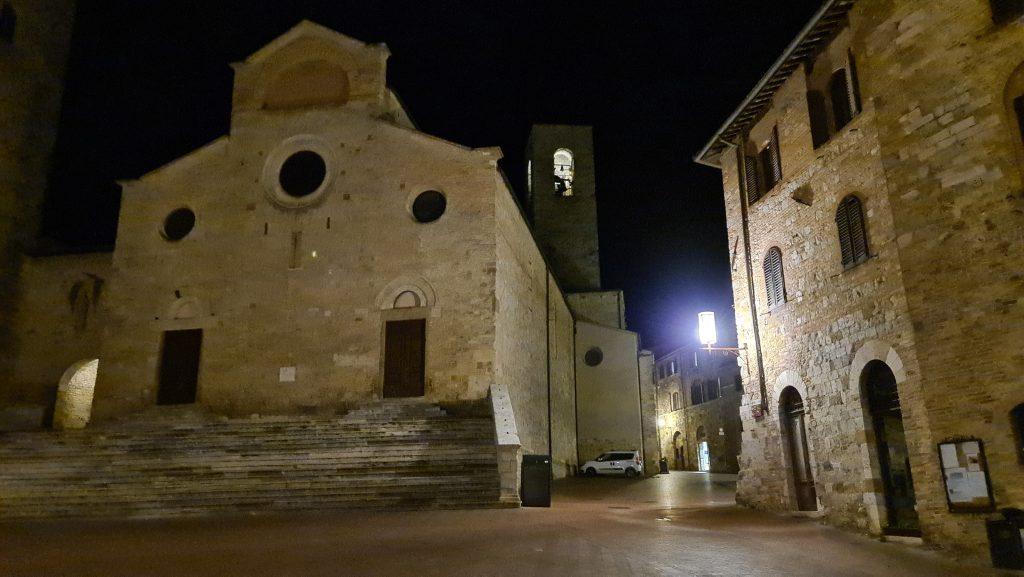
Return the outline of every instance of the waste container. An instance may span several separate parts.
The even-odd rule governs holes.
[[[669,464],[667,458],[663,457],[659,460],[660,472],[662,474],[669,474]]]
[[[551,483],[552,469],[550,455],[524,455],[522,463],[521,488],[521,501],[523,507],[550,507],[551,501]]]
[[[1006,569],[1024,569],[1024,513],[1020,509],[1002,509],[1003,519],[989,520],[986,523],[992,561],[994,567]]]

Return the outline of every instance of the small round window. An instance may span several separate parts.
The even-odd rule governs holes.
[[[196,220],[195,212],[187,208],[179,208],[168,214],[164,221],[162,233],[165,238],[170,241],[178,241],[186,237],[193,230]]]
[[[432,190],[419,194],[413,203],[412,208],[412,212],[415,219],[421,223],[429,223],[438,220],[445,212],[447,202],[445,196],[440,192]]]
[[[601,364],[604,358],[602,349],[596,347],[592,347],[584,354],[584,360],[587,365],[591,367],[595,367]]]
[[[307,149],[293,154],[287,158],[281,167],[279,175],[279,182],[283,191],[290,196],[296,198],[302,198],[314,193],[321,187],[327,177],[327,169],[325,160],[318,154]]]

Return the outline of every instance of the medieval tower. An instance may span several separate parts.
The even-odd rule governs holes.
[[[529,204],[534,232],[556,276],[567,292],[599,291],[601,287],[599,256],[592,128],[588,126],[548,125],[534,125],[527,145]]]
[[[37,235],[51,157],[56,139],[65,72],[71,40],[74,12],[74,0],[36,0],[32,1],[0,0],[0,92],[0,321],[0,351],[12,351],[9,329],[13,303],[17,302],[19,271],[22,251]],[[5,354],[0,354],[0,386],[8,380],[10,361]]]

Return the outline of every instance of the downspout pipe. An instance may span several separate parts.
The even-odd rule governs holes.
[[[748,205],[749,193],[747,186],[746,164],[743,149],[742,142],[732,142],[722,139],[721,143],[735,150],[737,158],[741,211],[742,233],[744,249],[746,276],[753,331],[754,347],[758,372],[761,408],[764,414],[769,413],[769,405],[767,397],[767,389],[759,327],[759,321],[756,296],[753,279],[753,263],[752,265]]]

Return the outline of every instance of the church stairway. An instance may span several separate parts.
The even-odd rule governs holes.
[[[380,402],[352,411],[343,418],[285,417],[227,420],[136,420],[77,431],[0,434],[0,518],[65,517],[161,517],[216,513],[291,510],[480,508],[500,506],[493,419],[448,417],[440,408],[422,403]]]

